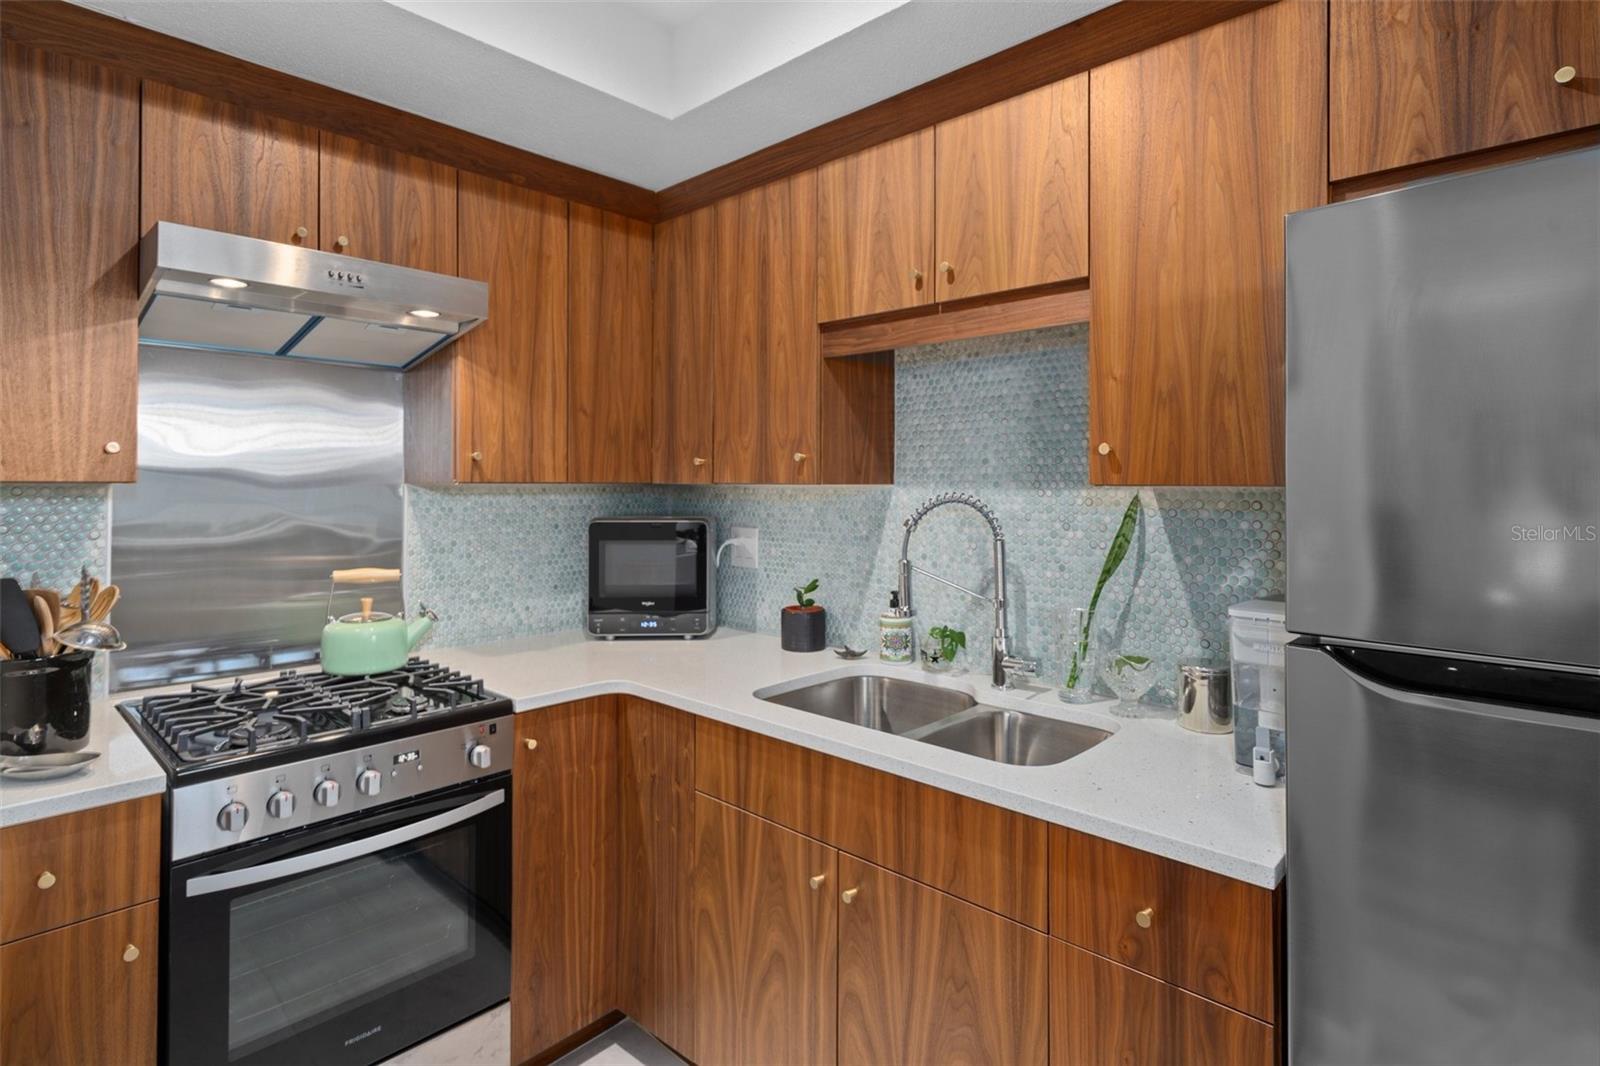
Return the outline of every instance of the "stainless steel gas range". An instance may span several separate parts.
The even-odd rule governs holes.
[[[474,679],[415,658],[399,670],[360,678],[291,671],[263,679],[196,684],[187,692],[146,696],[118,707],[168,772],[162,971],[162,1061],[169,1063],[374,1063],[508,998],[510,925],[512,706]]]

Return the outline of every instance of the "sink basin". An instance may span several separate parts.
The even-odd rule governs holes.
[[[761,697],[768,701],[825,717],[891,733],[903,734],[940,721],[975,706],[976,701],[966,693],[891,677],[864,675],[828,680],[780,694]]]
[[[920,733],[916,739],[927,743],[1010,765],[1040,766],[1057,764],[1082,753],[1110,736],[1109,732],[1088,726],[1006,709],[980,708]]]

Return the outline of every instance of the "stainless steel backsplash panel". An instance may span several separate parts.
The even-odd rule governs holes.
[[[330,570],[344,566],[401,566],[403,526],[403,412],[400,374],[290,360],[146,348],[141,350],[138,481],[112,491],[112,568],[123,593],[114,617],[130,648],[112,657],[111,688],[119,690],[315,661]],[[400,589],[371,588],[386,608],[398,609]]]

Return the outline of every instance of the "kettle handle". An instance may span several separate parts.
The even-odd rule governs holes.
[[[401,577],[401,569],[396,569],[367,567],[335,570],[331,572],[328,599],[326,607],[327,618],[330,622],[334,620],[332,613],[332,601],[336,585],[340,583],[355,584],[366,584],[389,581],[398,581]]]

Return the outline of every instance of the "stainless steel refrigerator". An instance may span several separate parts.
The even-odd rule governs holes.
[[[1287,652],[1288,730],[1295,768],[1288,781],[1288,1037],[1292,1064],[1600,1064],[1600,150],[1588,150],[1430,182],[1290,216],[1287,227],[1287,418],[1288,629],[1300,635]]]

